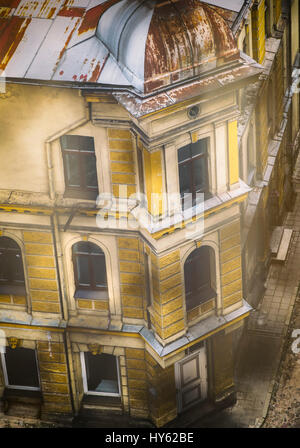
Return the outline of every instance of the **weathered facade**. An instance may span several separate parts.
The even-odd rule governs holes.
[[[258,266],[268,266],[268,237],[257,238],[270,232],[274,218],[268,215],[275,191],[274,214],[281,220],[290,194],[289,170],[297,154],[297,138],[299,127],[299,93],[290,94],[292,68],[299,51],[299,1],[289,2],[269,1],[265,15],[265,2],[239,1],[232,2],[216,1],[113,1],[77,0],[36,2],[20,0],[0,3],[0,64],[7,81],[0,98],[1,134],[0,198],[0,339],[2,347],[0,370],[0,396],[6,413],[27,413],[56,420],[117,415],[149,420],[159,428],[194,406],[221,406],[234,399],[234,356],[239,334],[252,306],[251,286]],[[190,192],[192,200],[182,216],[182,197]],[[205,200],[197,208],[196,195],[202,194]]]

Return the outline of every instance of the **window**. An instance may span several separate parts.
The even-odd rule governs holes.
[[[0,289],[2,293],[25,293],[24,271],[23,267],[22,256],[21,250],[16,242],[10,238],[6,237],[0,237]]]
[[[204,246],[195,250],[190,254],[185,263],[184,270],[185,284],[186,306],[187,311],[191,310],[197,307],[201,304],[215,297],[216,297],[215,284],[216,280],[215,269],[215,259],[214,252],[209,246]]]
[[[185,199],[187,202],[184,207],[195,205],[196,203],[197,194],[200,193],[208,194],[208,177],[207,154],[208,139],[202,139],[195,143],[183,147],[178,150],[179,173],[180,191],[182,200],[184,200],[184,195],[190,194]]]
[[[107,282],[106,269],[105,256],[102,250],[95,244],[88,242],[80,242],[75,244],[74,244],[72,249],[76,288],[77,292],[79,290],[107,291]]]
[[[98,192],[98,187],[95,150],[94,145],[94,139],[90,137],[74,135],[66,135],[61,138],[61,146],[62,148],[66,187],[65,196],[70,197],[88,199],[96,199]]]
[[[36,353],[35,350],[18,347],[14,349],[7,347],[5,353],[1,353],[4,376],[6,387],[16,389],[39,390],[40,386],[37,365]]]
[[[116,396],[120,396],[120,391],[119,370],[118,361],[115,356],[108,354],[98,354],[94,355],[89,352],[81,352],[81,359],[83,375],[84,390],[86,394],[95,395]]]

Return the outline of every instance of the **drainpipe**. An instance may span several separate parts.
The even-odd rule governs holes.
[[[56,207],[56,199],[54,182],[53,167],[51,144],[65,134],[83,125],[90,121],[90,116],[89,109],[87,106],[86,111],[86,116],[80,120],[66,127],[54,135],[49,137],[45,142],[45,148],[47,164],[48,181],[49,195],[50,199],[53,204],[53,214],[50,219],[51,223],[51,228],[53,239],[55,257],[57,265],[58,285],[61,310],[63,320],[68,322],[68,309],[65,294],[63,279],[63,258],[61,240],[59,230],[59,225]],[[67,374],[70,387],[70,394],[72,410],[72,414],[76,415],[74,395],[73,390],[75,391],[75,382],[73,364],[72,362],[70,341],[67,340],[65,332],[63,334],[63,340],[66,356]]]
[[[87,116],[84,118],[66,127],[57,133],[50,137],[45,141],[45,147],[47,164],[48,180],[49,195],[50,199],[53,203],[54,209],[53,215],[51,218],[51,222],[53,233],[53,237],[55,244],[55,252],[58,269],[58,281],[60,290],[60,294],[61,308],[63,319],[67,321],[68,319],[68,310],[66,302],[65,297],[63,282],[61,282],[61,276],[63,279],[63,264],[62,260],[63,256],[62,252],[57,213],[55,209],[56,203],[55,205],[56,200],[54,183],[53,166],[51,144],[62,136],[71,131],[85,124],[90,120],[88,107],[87,110]]]

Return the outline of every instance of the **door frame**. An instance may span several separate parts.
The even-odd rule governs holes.
[[[175,363],[175,378],[176,390],[178,413],[181,413],[198,404],[206,400],[208,392],[208,382],[207,359],[207,354],[206,343],[202,348],[186,356],[181,360]],[[201,388],[201,397],[198,401],[194,402],[187,406],[183,407],[183,399],[181,375],[181,365],[194,358],[198,356],[199,376],[199,383],[198,383]],[[195,381],[194,385],[198,384]]]

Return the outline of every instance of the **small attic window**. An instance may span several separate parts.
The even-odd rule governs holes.
[[[88,199],[93,200],[97,198],[98,194],[98,186],[96,162],[95,150],[93,137],[74,135],[66,135],[60,138],[62,151],[65,177],[65,197]]]

